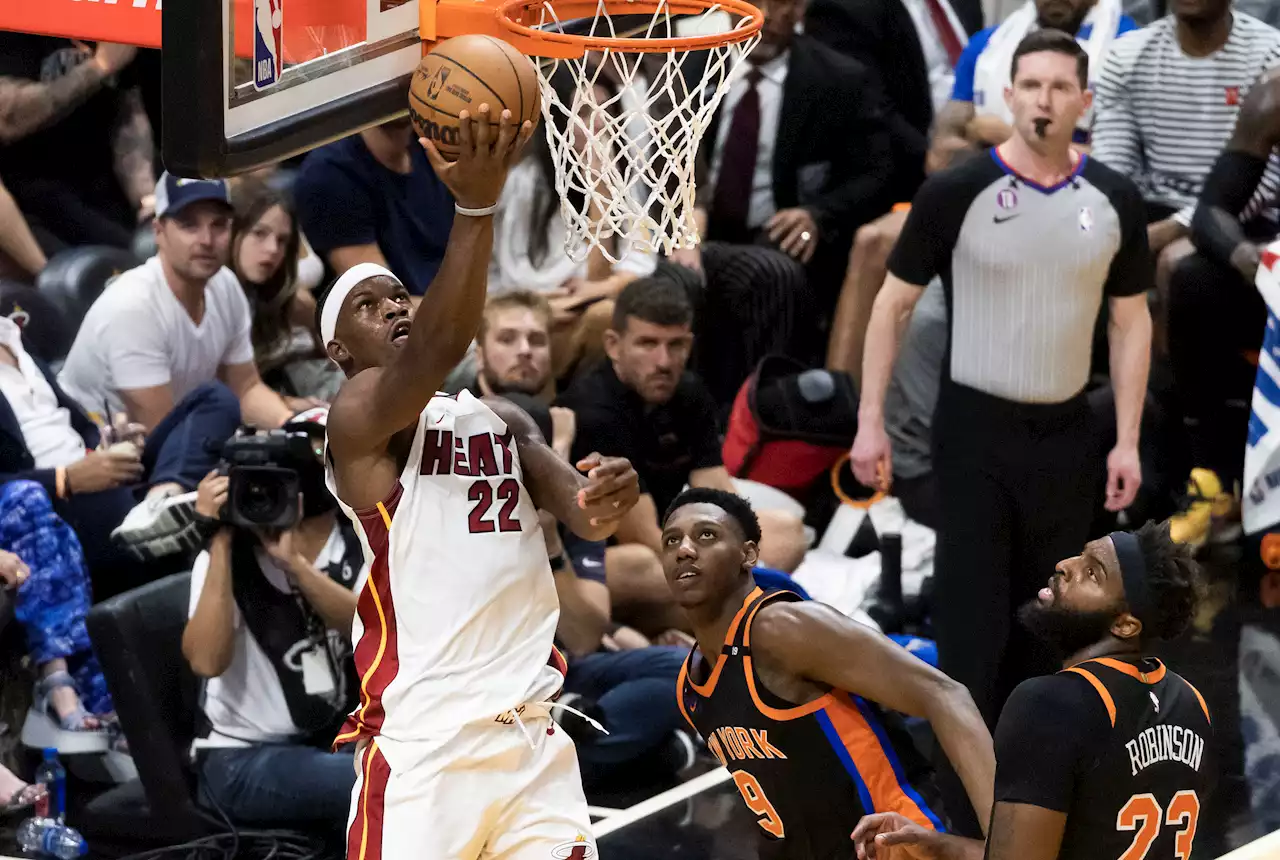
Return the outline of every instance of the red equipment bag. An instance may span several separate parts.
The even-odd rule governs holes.
[[[763,483],[800,497],[849,450],[857,431],[858,396],[852,378],[844,372],[805,368],[798,362],[783,356],[766,356],[742,386],[733,405],[722,450],[725,467],[734,476]]]

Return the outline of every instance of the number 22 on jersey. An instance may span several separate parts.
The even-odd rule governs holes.
[[[1162,810],[1156,798],[1150,793],[1135,794],[1126,802],[1117,815],[1116,824],[1118,831],[1136,831],[1133,841],[1118,860],[1144,860],[1163,825],[1179,828],[1175,837],[1175,857],[1179,860],[1190,860],[1197,826],[1200,804],[1196,791],[1184,790],[1174,795],[1166,810]]]

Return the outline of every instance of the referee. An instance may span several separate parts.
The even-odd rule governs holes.
[[[989,725],[993,725],[1005,698],[1022,679],[1054,669],[1051,655],[1013,623],[1017,607],[1034,597],[1060,558],[1072,555],[1088,536],[1099,484],[1090,413],[1083,392],[1090,370],[1092,335],[1104,294],[1109,301],[1111,369],[1117,416],[1117,444],[1107,458],[1106,508],[1116,512],[1130,505],[1140,484],[1139,428],[1149,362],[1151,327],[1145,294],[1154,279],[1142,199],[1133,182],[1070,148],[1072,132],[1092,98],[1086,89],[1087,55],[1074,39],[1061,31],[1041,30],[1027,36],[1013,53],[1008,103],[1015,122],[1012,138],[990,153],[931,176],[919,190],[889,262],[886,282],[876,299],[866,339],[858,433],[851,454],[858,480],[873,486],[892,473],[883,413],[885,394],[901,338],[916,302],[934,275],[942,277],[951,333],[933,425],[933,457],[940,502],[933,619],[942,671],[967,685]]]

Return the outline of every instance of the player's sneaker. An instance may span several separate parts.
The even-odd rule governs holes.
[[[1240,506],[1237,493],[1224,490],[1220,478],[1211,469],[1195,468],[1191,472],[1181,510],[1170,519],[1170,533],[1173,540],[1198,550],[1209,543],[1218,544],[1229,543],[1241,535]]]

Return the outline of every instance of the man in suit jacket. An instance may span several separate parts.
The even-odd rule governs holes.
[[[809,267],[810,281],[818,293],[835,294],[855,229],[886,211],[890,203],[888,186],[893,167],[882,92],[863,65],[795,31],[803,13],[803,0],[765,0],[761,41],[749,57],[747,73],[732,84],[703,139],[699,161],[709,180],[699,184],[699,225],[705,239],[740,244],[767,242]],[[673,254],[673,261],[690,264],[686,257],[696,257],[696,251]]]

